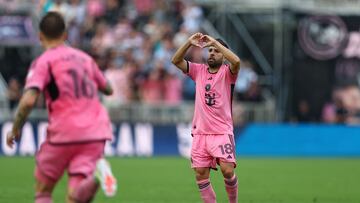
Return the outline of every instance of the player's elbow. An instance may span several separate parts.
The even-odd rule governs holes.
[[[33,108],[34,107],[36,103],[36,99],[31,99],[33,98],[29,99],[24,99],[22,103],[24,107],[29,108]]]
[[[21,108],[30,109],[31,109],[35,106],[36,102],[36,98],[30,97],[26,95],[24,95],[21,100],[19,106],[21,106]]]
[[[239,58],[235,59],[235,60],[232,64],[233,69],[237,72],[238,70],[239,72],[241,62]]]
[[[240,68],[241,60],[237,57],[235,60],[233,65],[238,68]]]
[[[174,56],[174,58],[173,56],[171,60],[172,64],[174,64],[176,66],[178,66],[181,61],[181,60]]]
[[[23,96],[21,100],[21,104],[26,107],[29,108],[33,108],[31,107],[35,106],[39,93],[40,92],[36,89],[29,89],[28,91],[27,89]]]

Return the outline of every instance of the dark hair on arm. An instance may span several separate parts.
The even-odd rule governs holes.
[[[216,40],[225,47],[229,49],[228,45],[222,40],[222,39],[218,38]]]
[[[51,39],[56,39],[60,37],[65,31],[65,22],[63,17],[60,13],[56,12],[48,12],[41,20],[39,26],[40,31],[44,34],[46,38]]]

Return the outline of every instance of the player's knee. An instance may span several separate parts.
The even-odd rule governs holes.
[[[225,178],[229,178],[233,177],[234,173],[234,169],[231,167],[224,167],[222,168],[221,169],[222,173]]]
[[[36,192],[41,193],[52,193],[54,186],[55,185],[45,183],[38,181],[36,181],[36,183],[35,188]]]
[[[195,169],[196,177],[197,181],[198,180],[208,179],[209,177],[209,171],[206,169],[200,168],[202,169]]]

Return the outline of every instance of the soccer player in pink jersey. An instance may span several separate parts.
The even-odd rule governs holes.
[[[106,140],[112,139],[112,133],[110,120],[106,110],[101,104],[98,97],[98,90],[107,95],[112,94],[112,89],[91,57],[80,50],[68,46],[64,43],[66,36],[64,17],[55,12],[48,12],[41,20],[39,26],[40,32],[39,36],[42,45],[45,49],[44,53],[34,60],[29,70],[26,81],[25,91],[20,101],[15,117],[12,131],[7,134],[7,145],[13,147],[15,141],[19,140],[21,136],[20,131],[41,92],[44,92],[49,116],[49,122],[47,130],[47,138],[36,155],[36,165],[35,170],[36,188],[35,203],[48,203],[52,202],[51,194],[56,184],[66,170],[69,178],[68,183],[68,189],[67,202],[91,202],[100,184],[106,196],[113,196],[117,188],[116,180],[111,171],[109,164],[103,157],[104,148]]]
[[[232,99],[233,91],[240,65],[240,60],[228,47],[221,39],[215,39],[207,35],[200,33],[196,33],[189,38],[186,43],[181,46],[174,55],[171,62],[190,77],[196,84],[195,107],[194,115],[192,125],[192,133],[193,139],[191,153],[191,164],[194,169],[196,175],[196,179],[203,202],[208,203],[216,203],[216,196],[209,179],[210,171],[211,168],[216,169],[216,164],[219,164],[224,177],[225,187],[230,203],[237,203],[238,199],[238,187],[237,178],[234,171],[236,165],[232,115]],[[193,63],[184,59],[186,52],[191,46],[196,46],[202,48],[208,47],[208,55],[207,64],[199,64]],[[225,59],[231,64],[224,64]]]

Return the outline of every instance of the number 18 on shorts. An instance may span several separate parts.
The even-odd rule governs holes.
[[[225,134],[226,135],[193,135],[193,138],[191,154],[192,168],[207,167],[215,168],[218,161],[232,163],[236,164],[234,136]]]

